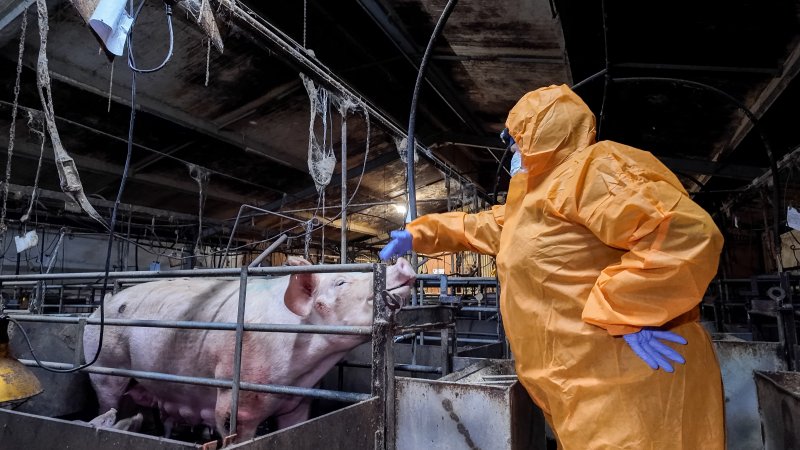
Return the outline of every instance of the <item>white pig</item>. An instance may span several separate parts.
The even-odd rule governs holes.
[[[369,326],[372,322],[372,273],[331,273],[327,274],[298,274],[270,279],[253,277],[248,280],[245,323],[260,323]],[[181,375],[231,380],[233,375],[235,333],[231,331],[215,331],[106,326],[102,351],[97,362],[98,366],[150,371]],[[245,382],[312,387],[350,350],[366,341],[369,337],[325,334],[245,332],[243,342],[241,379]],[[212,279],[173,279],[146,283],[128,288],[106,300],[105,313],[107,318],[217,322],[236,322],[239,281]],[[150,405],[157,403],[168,417],[193,425],[204,424],[215,428],[223,436],[232,433],[225,426],[231,411],[231,390],[142,379],[137,379],[136,389],[144,389],[149,395],[140,392]],[[241,391],[236,430],[238,442],[253,438],[258,425],[268,417],[275,417],[279,429],[307,420],[310,400],[303,397]],[[115,407],[131,382],[130,378],[90,374],[91,380],[97,393],[101,412]],[[392,293],[407,299],[415,278],[414,271],[406,260],[399,258],[396,264],[388,267],[386,284]],[[85,358],[90,361],[98,346],[99,326],[86,326],[84,338]],[[304,259],[294,257],[289,264],[309,265]],[[100,317],[97,310],[91,317]]]

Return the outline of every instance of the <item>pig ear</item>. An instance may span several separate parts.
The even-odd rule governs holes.
[[[289,256],[286,261],[286,265],[291,266],[297,266],[312,265],[310,262],[303,258],[298,256]]]
[[[316,282],[314,274],[306,273],[301,274],[294,274],[290,276],[290,281],[285,293],[284,302],[287,308],[293,313],[299,316],[304,317],[308,315],[311,311],[313,300],[313,293]]]

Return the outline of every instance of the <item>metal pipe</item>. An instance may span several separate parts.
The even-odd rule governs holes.
[[[327,334],[369,336],[372,332],[372,328],[368,326],[348,326],[310,325],[298,324],[294,325],[274,324],[244,323],[244,331]],[[122,326],[156,328],[212,330],[233,331],[237,330],[237,323],[223,322],[166,321],[130,319],[116,319],[106,318],[103,323],[107,326]],[[6,312],[14,315],[14,319],[20,322],[57,323],[76,324],[80,323],[80,317],[65,317],[22,314],[18,315],[7,309]],[[89,325],[100,325],[100,318],[87,318],[85,322]]]
[[[426,365],[406,364],[395,364],[394,369],[402,371],[424,373],[441,373],[441,367],[430,366]],[[341,367],[364,368],[372,368],[371,364],[342,361],[338,365]]]
[[[73,357],[73,367],[77,367],[81,365],[84,354],[84,345],[83,340],[85,331],[86,319],[85,317],[81,317],[79,321],[78,332],[76,338],[76,343],[74,352]]]
[[[76,308],[96,308],[100,305],[78,304],[63,304],[47,304],[43,305],[43,308],[58,308],[58,314],[63,314],[63,307]]]
[[[514,374],[508,374],[506,375],[482,375],[483,380],[516,380],[518,375]]]
[[[393,392],[390,388],[389,383],[394,377],[389,368],[394,367],[391,341],[392,333],[389,312],[382,293],[386,288],[386,266],[382,264],[375,264],[373,272],[373,304],[372,351],[371,389],[372,395],[380,399],[380,412],[376,421],[377,429],[375,441],[375,449],[388,449],[394,447],[387,445],[391,438],[387,435],[391,426],[390,415],[393,405],[389,397]]]
[[[341,115],[341,182],[340,186],[341,194],[341,230],[340,253],[340,263],[345,264],[347,261],[347,177],[347,148],[346,141],[347,137],[346,108],[340,109]]]
[[[46,284],[43,289],[69,289],[92,288],[98,288],[102,287],[102,283],[87,283],[75,283],[71,284],[67,283],[53,284]],[[38,281],[11,281],[7,282],[3,282],[3,288],[7,287],[11,288],[16,287],[35,286]],[[119,280],[120,284],[135,283],[139,283],[149,281],[154,281],[157,279],[149,280],[143,279],[141,280]]]
[[[459,284],[493,284],[497,281],[496,277],[447,277],[448,284],[452,285]],[[438,284],[443,275],[437,274],[418,274],[416,277],[417,280],[430,281],[434,281]]]
[[[596,79],[607,74],[607,69],[604,68],[596,73],[577,83],[570,88],[574,91]]]
[[[491,344],[501,342],[501,340],[482,339],[472,338],[459,338],[457,342],[464,343],[468,343]],[[425,335],[424,338],[425,341],[441,341],[441,336],[435,335]],[[400,341],[413,337],[414,336],[410,334],[404,337]]]
[[[252,209],[261,212],[265,214],[271,214],[286,219],[295,221],[301,223],[305,223],[305,221],[289,216],[250,205],[242,204],[239,209],[226,246],[225,250],[222,257],[223,264],[225,264],[231,245],[243,212],[245,208]]]
[[[253,275],[286,275],[302,273],[329,273],[352,272],[372,272],[373,264],[332,264],[326,265],[292,266],[248,268],[248,274]],[[239,275],[240,268],[221,268],[217,269],[198,269],[192,270],[109,272],[108,279],[129,278],[173,278],[192,277],[225,276]],[[104,272],[85,272],[83,273],[39,274],[15,275],[0,275],[0,283],[11,281],[77,279],[85,279],[102,278],[106,276]]]
[[[247,271],[244,267],[241,271],[239,295],[237,310],[237,317],[234,356],[233,381],[231,396],[231,406],[230,427],[229,432],[232,434],[236,433],[241,376],[242,351],[244,328],[244,321],[247,291],[247,284],[248,276]]]
[[[640,63],[630,62],[628,63],[614,63],[610,65],[613,67],[637,69],[660,70],[690,71],[740,73],[768,75],[775,77],[779,76],[782,68],[748,67],[717,66],[699,65],[691,65]]]
[[[498,337],[496,333],[477,332],[471,331],[467,331],[461,330],[458,332],[465,335],[474,336],[494,337]]]
[[[275,250],[280,245],[287,240],[288,236],[284,233],[278,237],[278,239],[274,242],[257,257],[248,267],[253,268],[259,266],[263,260]]]
[[[368,207],[389,205],[393,205],[397,203],[397,201],[391,200],[381,201],[358,203],[346,203],[346,206],[353,208],[358,207]],[[287,214],[294,213],[308,212],[318,210],[317,206],[312,208],[304,208],[288,210],[283,210],[282,212]],[[432,199],[418,199],[416,203],[429,203],[444,202],[448,200],[445,198],[434,198]],[[331,205],[330,208],[334,209],[341,208],[341,204],[339,205]],[[257,216],[255,213],[253,216]]]
[[[497,308],[491,307],[462,307],[458,310],[460,311],[469,312],[497,312]]]
[[[415,136],[416,114],[418,98],[421,87],[432,51],[433,45],[441,32],[458,0],[448,0],[440,16],[430,37],[425,51],[420,64],[412,96],[407,137],[407,142],[406,159],[407,165],[408,217],[412,220],[417,218],[414,156],[416,147]]]
[[[171,382],[228,389],[232,388],[232,381],[219,379],[176,375],[145,371],[112,368],[106,367],[90,366],[80,370],[83,372],[115,376]],[[355,403],[368,400],[373,396],[369,394],[348,392],[339,392],[329,390],[270,384],[261,384],[245,382],[241,382],[241,390],[266,393],[292,395],[337,401]],[[72,364],[58,362],[42,361],[45,366],[58,369],[72,369]],[[34,360],[20,359],[21,364],[31,367],[39,367]]]

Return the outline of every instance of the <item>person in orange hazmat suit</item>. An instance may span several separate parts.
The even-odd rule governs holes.
[[[725,445],[723,394],[719,367],[709,336],[699,323],[699,303],[717,269],[723,238],[708,214],[690,199],[678,179],[650,153],[610,141],[595,142],[595,118],[584,102],[565,85],[542,88],[524,95],[510,111],[506,124],[521,169],[512,176],[505,205],[474,214],[459,212],[424,215],[409,223],[404,231],[395,231],[380,256],[385,259],[413,250],[422,253],[470,251],[496,256],[497,272],[502,289],[499,307],[515,360],[517,375],[537,405],[541,407],[562,449],[723,449]]]

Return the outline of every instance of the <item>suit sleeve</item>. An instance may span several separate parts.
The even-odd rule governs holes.
[[[461,212],[453,212],[438,214],[431,214],[422,216],[408,224],[407,229],[413,236],[413,249],[417,252],[425,254],[433,254],[443,252],[472,251],[493,256],[497,255],[504,218],[504,206],[495,206],[490,210],[472,214]]]
[[[614,158],[593,162],[582,172],[581,183],[576,183],[577,220],[605,244],[624,251],[620,260],[604,268],[593,287],[582,314],[585,322],[604,328],[614,336],[638,331],[643,327],[660,326],[693,309],[700,302],[709,283],[716,274],[723,241],[721,234],[710,216],[688,197],[675,176],[651,155],[647,154],[640,168],[634,169]]]

